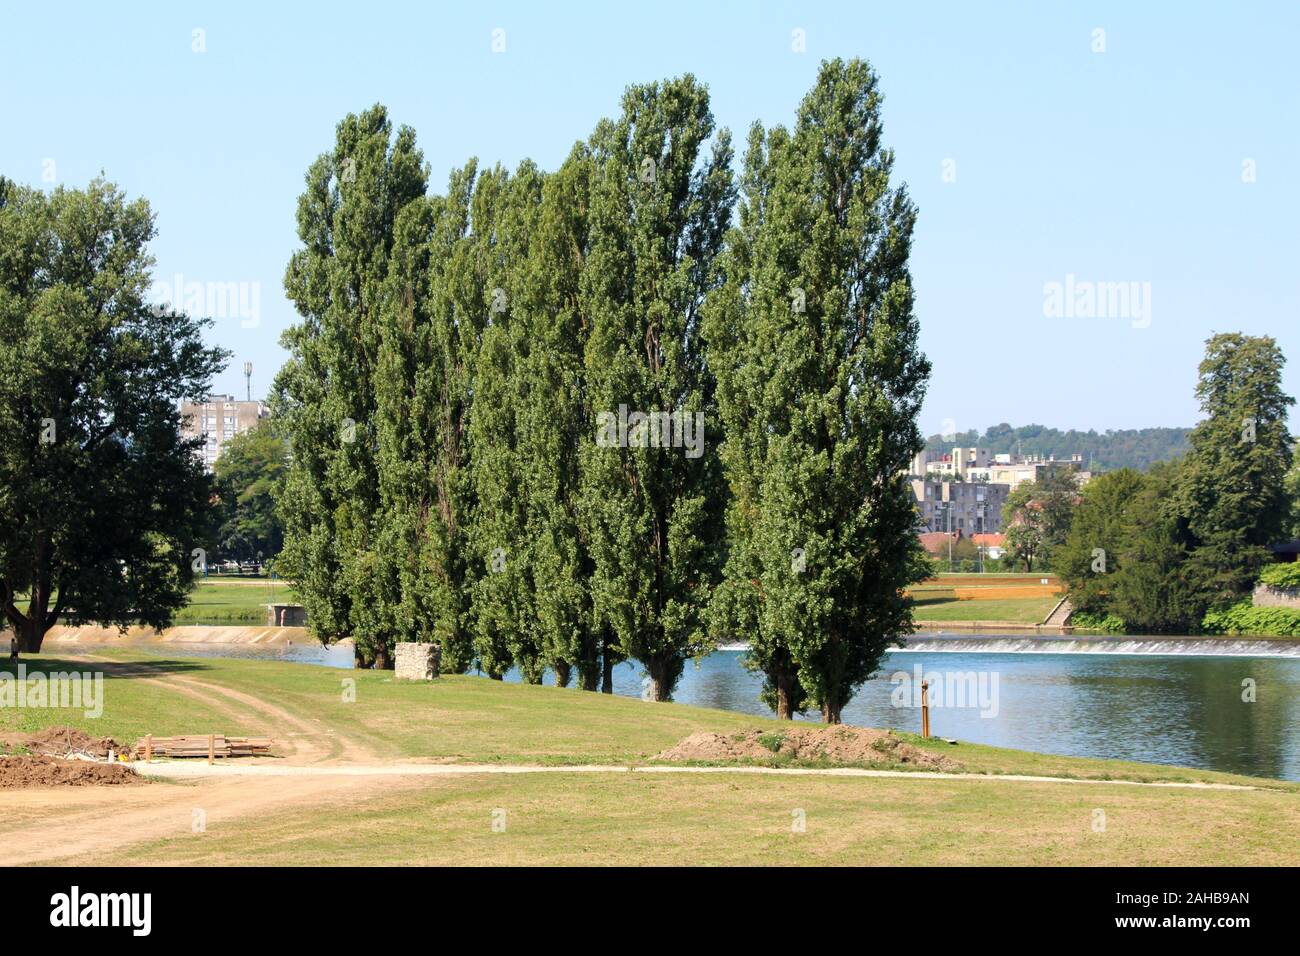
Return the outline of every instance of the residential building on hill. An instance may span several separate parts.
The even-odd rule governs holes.
[[[949,451],[923,451],[913,458],[909,473],[913,477],[923,477],[947,480],[1007,485],[1012,492],[1025,482],[1042,480],[1048,474],[1066,470],[1075,472],[1081,486],[1091,478],[1091,473],[1083,470],[1083,457],[1079,454],[1072,455],[1070,459],[1057,459],[1031,455],[1025,456],[1002,453],[994,454],[988,450],[971,447],[956,447]]]

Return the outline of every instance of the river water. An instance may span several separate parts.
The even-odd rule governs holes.
[[[931,681],[931,733],[973,742],[1062,755],[1129,759],[1300,781],[1300,644],[1128,639],[1064,641],[968,635],[958,639],[920,636],[909,649],[889,652],[878,673],[842,711],[845,723],[920,731],[918,676]],[[757,696],[762,680],[743,667],[743,650],[721,650],[687,666],[674,698],[681,703],[770,716]],[[350,651],[311,644],[284,648],[206,645],[172,645],[154,652],[299,661],[351,667]],[[615,693],[642,698],[645,688],[640,666],[628,662],[615,669]]]

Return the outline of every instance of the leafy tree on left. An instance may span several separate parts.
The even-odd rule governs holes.
[[[211,484],[194,452],[196,443],[180,438],[179,399],[204,395],[227,353],[204,345],[200,334],[211,322],[146,304],[152,261],[145,248],[155,234],[154,219],[145,200],[128,201],[112,184],[96,179],[84,190],[57,189],[47,195],[0,178],[0,603],[22,651],[39,652],[45,633],[61,616],[123,627],[137,623],[163,628],[186,601],[192,578],[192,548],[203,539],[210,517]]]

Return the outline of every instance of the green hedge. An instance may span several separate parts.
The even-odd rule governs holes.
[[[1069,623],[1075,629],[1082,629],[1112,634],[1124,634],[1127,630],[1124,621],[1117,616],[1109,613],[1104,614],[1076,611],[1070,616]]]
[[[1259,577],[1259,582],[1273,587],[1290,588],[1300,588],[1300,561],[1288,563],[1280,563],[1267,566],[1261,573]]]
[[[1248,598],[1234,604],[1207,611],[1202,624],[1204,631],[1209,634],[1287,636],[1300,636],[1300,610],[1275,607],[1254,607]]]

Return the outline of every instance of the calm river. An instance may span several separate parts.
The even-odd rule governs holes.
[[[969,741],[1056,754],[1129,759],[1300,781],[1300,656],[1209,656],[1199,652],[1195,641],[1168,642],[1163,653],[1049,652],[1000,653],[996,639],[980,652],[913,650],[890,652],[879,675],[867,683],[842,713],[845,723],[920,731],[919,710],[893,705],[900,696],[910,703],[911,685],[896,679],[901,672],[910,682],[918,667],[936,688],[951,683],[950,704],[960,704],[958,682],[965,693],[964,706],[944,706],[944,691],[937,690],[931,711],[932,733]],[[742,666],[743,651],[718,651],[696,664],[688,664],[675,696],[677,702],[760,715],[771,714],[756,697],[762,681]],[[154,652],[294,660],[348,668],[351,654],[308,644],[284,649],[210,645],[172,645]],[[627,662],[615,670],[615,693],[635,697],[644,695],[640,667]]]

